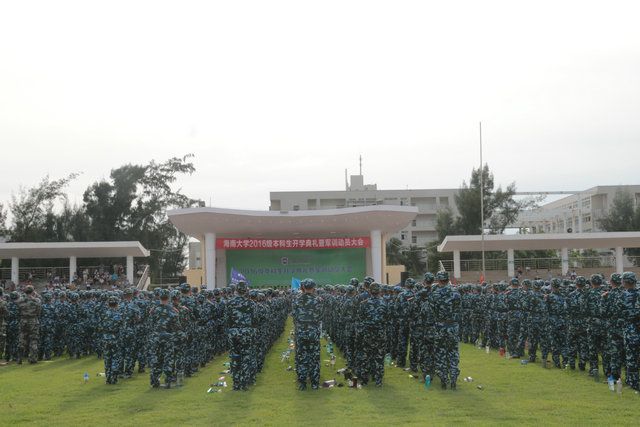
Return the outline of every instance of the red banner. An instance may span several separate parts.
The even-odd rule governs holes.
[[[324,249],[347,248],[366,248],[370,247],[370,237],[345,237],[343,238],[320,238],[298,239],[250,239],[228,238],[216,238],[216,249],[242,250],[257,249]]]

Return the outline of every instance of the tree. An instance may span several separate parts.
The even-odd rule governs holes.
[[[183,195],[180,189],[174,190],[172,186],[180,174],[192,174],[196,169],[190,160],[194,155],[187,155],[181,158],[172,158],[161,163],[153,161],[146,165],[126,165],[111,171],[110,179],[95,183],[86,190],[84,195],[85,211],[91,225],[91,240],[137,240],[151,250],[150,264],[154,276],[174,277],[183,271],[186,262],[184,254],[188,237],[177,230],[169,221],[165,211],[169,209],[196,206],[198,201]]]
[[[7,214],[3,204],[1,202],[0,204],[0,239],[3,238],[9,234],[8,229],[7,231],[6,224]]]
[[[425,271],[426,267],[423,255],[424,249],[419,247],[416,245],[410,245],[408,249],[404,251],[405,262],[404,264],[409,275],[415,278],[421,276]]]
[[[483,201],[483,209],[485,224],[491,234],[502,234],[507,226],[515,222],[520,210],[530,206],[533,202],[529,200],[521,201],[516,201],[514,197],[516,190],[515,183],[510,183],[504,191],[500,185],[494,192],[494,176],[490,171],[488,165],[485,164],[482,170],[473,168],[469,185],[464,181],[461,188],[454,198],[460,216],[456,218],[452,225],[454,230],[463,235],[481,234],[482,227],[481,220],[481,175],[482,173]]]
[[[607,231],[634,231],[640,229],[640,210],[636,210],[634,206],[634,200],[630,193],[623,191],[617,191],[613,199],[612,205],[606,216],[597,220],[598,223],[601,228]]]
[[[404,254],[402,250],[402,242],[398,238],[394,237],[386,241],[386,261],[387,265],[403,265],[406,260]]]
[[[66,201],[67,196],[64,190],[69,183],[79,175],[73,173],[64,178],[51,181],[47,175],[37,186],[27,189],[22,188],[17,196],[13,196],[10,205],[12,217],[12,226],[10,232],[11,241],[16,242],[43,241],[56,241],[56,236],[51,232],[55,219],[54,206],[55,202],[61,200]]]
[[[622,231],[640,231],[640,207],[636,208],[634,204],[633,196],[625,191],[617,191],[613,199],[612,205],[607,214],[603,217],[597,220],[599,226],[607,232]],[[623,253],[635,257],[640,256],[640,248],[625,248]],[[640,265],[640,260],[634,257],[634,263],[636,266]]]

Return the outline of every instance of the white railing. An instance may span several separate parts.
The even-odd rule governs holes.
[[[516,258],[514,262],[514,269],[520,268],[523,270],[544,270],[549,269],[553,270],[562,268],[562,262],[560,258],[524,258],[520,259]],[[606,268],[615,267],[615,256],[603,256],[599,257],[569,257],[569,269],[578,268]],[[496,270],[507,270],[507,259],[485,259],[485,270],[491,271]],[[471,259],[469,260],[461,260],[460,265],[461,271],[482,271],[482,261],[479,259]],[[631,265],[640,265],[640,257],[625,257],[626,261]],[[443,260],[442,263],[447,271],[453,271],[453,260]]]
[[[137,289],[142,290],[147,290],[148,287],[150,282],[150,265],[145,265],[144,268],[143,272],[137,284]]]

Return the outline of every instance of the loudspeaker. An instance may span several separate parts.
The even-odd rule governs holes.
[[[409,278],[409,273],[405,271],[401,272],[401,282],[400,280],[401,285],[403,285],[406,279]]]

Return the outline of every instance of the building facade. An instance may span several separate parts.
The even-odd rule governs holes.
[[[533,233],[574,233],[597,232],[603,231],[597,221],[607,215],[612,205],[616,193],[622,191],[628,192],[632,197],[636,207],[640,204],[640,185],[623,185],[621,186],[596,186],[544,205],[537,209],[520,212],[515,226],[529,229]]]
[[[381,205],[410,206],[418,208],[418,213],[415,219],[406,227],[390,236],[400,239],[404,245],[408,246],[413,244],[423,246],[437,239],[436,224],[436,216],[439,209],[450,208],[454,215],[458,214],[454,198],[459,189],[418,189],[396,190],[379,190],[375,184],[365,185],[363,175],[352,175],[350,181],[342,191],[296,191],[270,192],[270,211],[289,211],[334,209]]]

